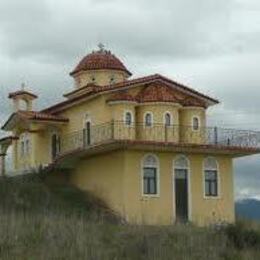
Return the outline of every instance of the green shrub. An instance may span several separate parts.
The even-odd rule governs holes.
[[[243,222],[239,222],[234,225],[230,225],[226,227],[225,232],[228,238],[228,241],[236,248],[240,250],[248,248],[260,248],[260,233],[257,231],[253,229],[246,227],[246,224]]]

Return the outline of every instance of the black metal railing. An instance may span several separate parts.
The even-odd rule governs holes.
[[[167,126],[163,124],[154,124],[151,126],[147,126],[143,123],[135,123],[131,125],[127,125],[125,122],[119,121],[112,121],[110,122],[92,126],[88,129],[85,129],[71,133],[62,137],[61,140],[61,147],[60,154],[79,149],[86,149],[101,144],[107,143],[112,141],[121,140],[150,141],[160,143],[171,143],[194,144],[206,145],[227,146],[242,148],[260,148],[260,132],[243,130],[227,129],[215,127],[199,127],[197,130],[190,126],[171,125]]]

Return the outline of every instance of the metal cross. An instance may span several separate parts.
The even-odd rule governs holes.
[[[22,83],[21,86],[21,90],[25,90],[25,83]]]
[[[98,46],[100,50],[100,51],[104,51],[105,49],[105,45],[103,43],[99,43]]]

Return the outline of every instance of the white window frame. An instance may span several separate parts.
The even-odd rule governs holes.
[[[142,197],[149,198],[159,198],[160,196],[160,164],[158,156],[154,154],[148,153],[150,154],[145,154],[141,161],[141,193]],[[151,167],[156,168],[156,189],[157,193],[155,194],[145,194],[144,191],[144,168],[147,167]],[[156,161],[156,165],[151,165],[145,164],[145,160],[150,156],[154,157]]]
[[[201,123],[200,118],[199,116],[193,116],[191,120],[192,131],[198,132],[199,131],[201,127]],[[197,119],[198,121],[198,129],[195,129],[194,126],[194,119]]]
[[[134,120],[134,115],[133,111],[129,110],[125,110],[124,112],[124,116],[123,121],[125,126],[128,127],[132,127],[134,125],[135,119]],[[127,113],[130,113],[131,115],[131,124],[127,124],[126,117]]]
[[[191,173],[190,160],[187,155],[179,154],[181,155],[177,155],[173,160],[172,186],[173,194],[172,193],[173,201],[173,207],[174,211],[173,213],[176,219],[176,213],[175,188],[175,170],[178,169],[183,169],[187,170],[187,174],[188,190],[188,220],[191,221],[192,221],[192,198],[191,179]],[[187,161],[189,166],[180,168],[175,166],[176,165],[176,161],[183,156]]]
[[[146,111],[144,114],[143,118],[144,126],[145,128],[149,128],[153,127],[154,123],[153,117],[153,113],[149,111]],[[146,117],[149,113],[151,117],[151,125],[150,126],[146,125]]]
[[[203,195],[204,199],[211,200],[221,199],[221,183],[219,163],[217,159],[218,158],[212,157],[206,157],[203,161],[203,165],[202,167],[203,171],[202,176],[203,176],[202,180],[203,188]],[[205,183],[206,173],[205,175],[206,170],[217,170],[217,196],[207,196],[206,193],[205,187]],[[205,167],[205,163],[207,159],[214,159],[216,163],[217,168],[215,169],[210,169]]]

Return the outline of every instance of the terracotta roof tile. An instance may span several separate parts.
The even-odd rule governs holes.
[[[110,98],[109,97],[108,101],[129,101],[136,102],[136,98],[135,98],[130,94],[126,92],[128,91],[119,91]]]
[[[81,95],[77,96],[56,104],[41,111],[43,112],[54,113],[55,113],[62,110],[63,109],[68,105],[73,103],[90,96],[94,94],[101,93],[99,94],[103,93],[116,90],[120,90],[122,88],[126,88],[131,86],[138,85],[154,83],[161,83],[168,84],[169,87],[173,87],[173,86],[181,92],[185,92],[191,95],[193,95],[206,101],[211,104],[215,104],[219,103],[219,101],[215,99],[198,92],[197,91],[178,83],[158,74],[157,74],[149,76],[143,77],[137,79],[129,80],[122,82],[105,86],[99,86],[92,91],[93,92],[84,93]],[[81,90],[79,89],[78,89],[73,92],[70,92],[70,95]],[[81,88],[82,89],[86,87]]]
[[[139,93],[136,97],[136,98],[140,103],[153,102],[169,102],[180,103],[180,100],[177,98],[172,89],[166,86],[161,84],[157,84],[153,83],[153,84],[147,86],[142,90]]]
[[[40,112],[34,111],[18,111],[16,114],[20,116],[25,119],[32,120],[40,120],[55,121],[64,122],[68,122],[68,119],[63,117],[54,115],[47,113]]]
[[[76,67],[69,75],[73,75],[80,71],[95,70],[107,69],[112,70],[118,70],[126,72],[129,76],[132,75],[130,71],[128,71],[124,64],[113,54],[109,51],[104,50],[100,50],[87,55],[82,59]]]

